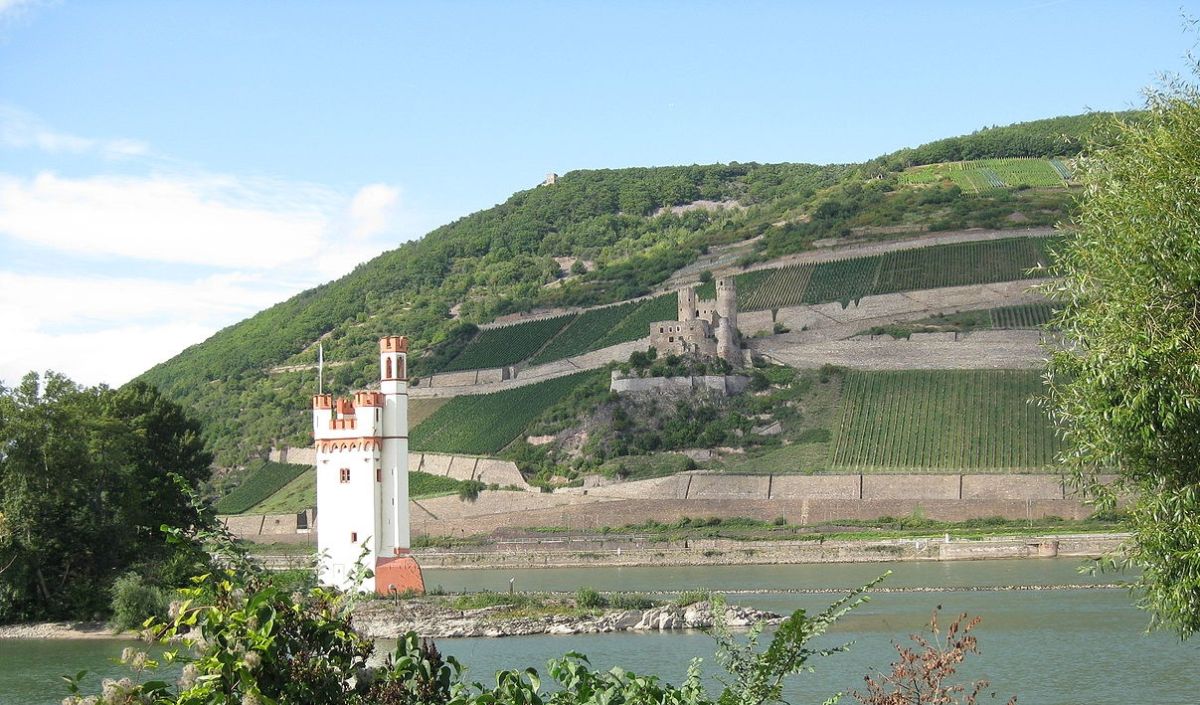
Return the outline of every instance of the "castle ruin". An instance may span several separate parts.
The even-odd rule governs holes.
[[[665,321],[655,322],[650,325],[650,343],[659,356],[673,355],[690,356],[708,359],[721,359],[735,366],[741,366],[743,361],[737,323],[736,285],[732,277],[716,279],[716,300],[698,299],[696,287],[688,287],[678,290],[678,317],[676,321]]]

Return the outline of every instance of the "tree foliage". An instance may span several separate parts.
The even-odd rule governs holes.
[[[169,581],[175,572],[191,573],[198,555],[169,546],[157,528],[164,523],[194,523],[200,519],[170,475],[177,475],[193,487],[208,476],[210,457],[203,449],[198,424],[149,385],[135,382],[119,390],[82,387],[61,376],[49,372],[43,380],[31,373],[13,390],[0,388],[0,570],[0,623],[17,620],[91,618],[108,612],[108,590],[118,575],[133,565],[154,566],[155,577]]]
[[[1176,82],[1148,93],[1148,110],[1135,121],[1112,121],[1103,140],[1111,146],[1096,148],[1081,164],[1087,191],[1075,222],[1078,230],[1050,270],[1061,280],[1046,289],[1063,307],[1055,322],[1063,330],[1064,344],[1053,349],[1048,374],[1051,412],[1060,425],[1069,449],[1063,456],[1078,484],[1093,494],[1103,506],[1112,506],[1124,492],[1131,504],[1133,539],[1116,562],[1141,569],[1136,586],[1155,626],[1168,626],[1185,638],[1200,629],[1200,187],[1200,93],[1194,85]],[[1107,486],[1101,483],[1102,473],[1117,473],[1117,483]]]

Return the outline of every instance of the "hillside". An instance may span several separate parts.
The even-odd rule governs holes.
[[[475,326],[505,314],[542,308],[592,306],[650,294],[677,271],[710,252],[741,242],[740,267],[838,242],[887,239],[917,232],[977,227],[1011,228],[1053,224],[1069,217],[1072,198],[1067,180],[1051,186],[1003,185],[974,190],[959,187],[952,176],[914,179],[904,170],[934,162],[936,154],[996,159],[1073,157],[1086,134],[1102,116],[1076,116],[993,129],[882,157],[865,165],[742,164],[576,171],[562,176],[556,184],[520,192],[495,207],[469,215],[357,267],[347,276],[303,293],[224,330],[142,375],[203,419],[208,443],[222,465],[238,464],[276,444],[307,445],[308,398],[313,389],[317,340],[324,341],[326,360],[343,364],[328,369],[327,390],[337,393],[368,384],[374,377],[374,342],[383,334],[404,332],[414,343],[413,375],[509,363],[488,358],[496,348],[482,343]],[[607,336],[593,336],[594,326],[570,317],[543,326],[560,338],[532,336],[509,356],[546,361],[642,334],[649,309],[632,305],[617,312],[589,314],[613,327]],[[811,283],[801,297],[822,296],[819,283]]]

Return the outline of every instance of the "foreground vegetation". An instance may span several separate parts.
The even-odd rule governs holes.
[[[1066,442],[1061,458],[1078,485],[1098,497],[1103,507],[1129,502],[1133,540],[1110,563],[1140,569],[1135,589],[1157,625],[1170,628],[1184,639],[1200,631],[1200,407],[1200,347],[1196,346],[1200,305],[1200,195],[1193,176],[1200,172],[1200,70],[1193,58],[1191,84],[1181,79],[1148,93],[1148,111],[1137,120],[1112,124],[1113,146],[1096,146],[1082,163],[1082,180],[1088,187],[1076,220],[1078,231],[1055,262],[1051,272],[1061,278],[1059,285],[1045,289],[1063,308],[1054,322],[1063,332],[1063,345],[1051,345],[1049,410],[1062,427]],[[1098,474],[1116,472],[1118,481],[1108,485]]]
[[[203,524],[203,518],[186,493],[208,478],[211,456],[204,451],[198,423],[148,385],[134,382],[117,391],[106,387],[83,387],[50,372],[43,379],[31,373],[14,389],[0,388],[0,622],[107,618],[113,590],[121,582],[126,598],[178,585],[207,566],[207,555],[187,545],[171,544],[159,529],[163,523]]]

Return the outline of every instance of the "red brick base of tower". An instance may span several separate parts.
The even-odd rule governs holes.
[[[404,554],[393,557],[376,557],[375,574],[376,593],[383,595],[411,592],[409,593],[424,594],[425,590],[422,572],[419,565],[411,555]]]

